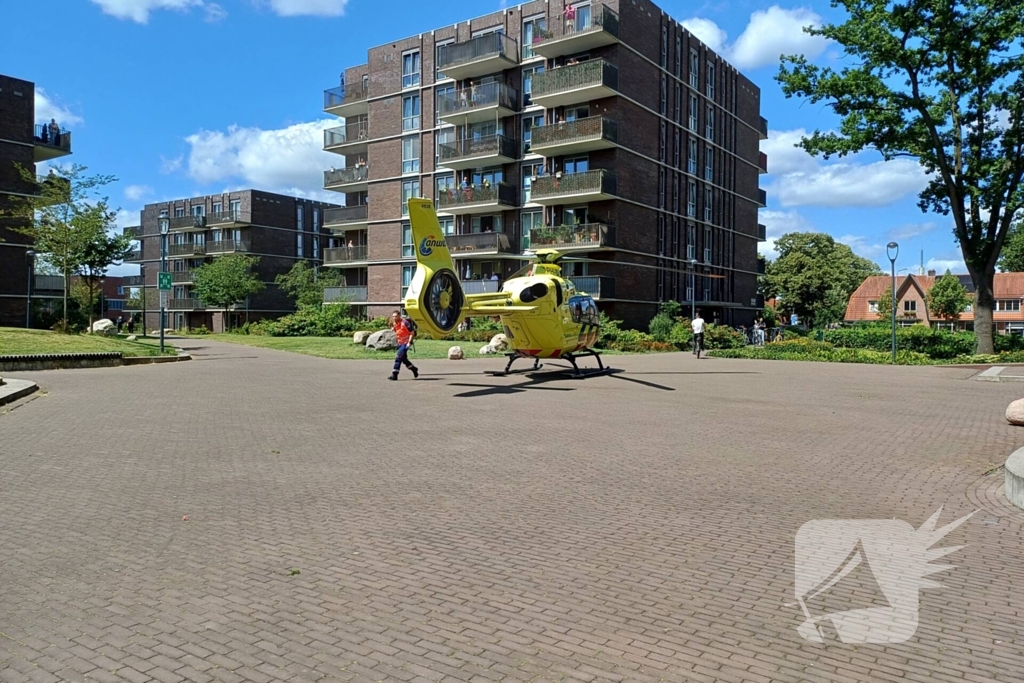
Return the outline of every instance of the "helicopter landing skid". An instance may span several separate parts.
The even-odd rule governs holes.
[[[584,379],[590,377],[609,374],[613,372],[613,368],[604,365],[601,360],[600,354],[591,349],[587,349],[581,352],[563,354],[561,358],[570,362],[573,368],[571,372],[565,371],[574,379]],[[594,357],[597,361],[599,367],[595,369],[590,368],[582,369],[577,366],[576,359],[582,357]]]
[[[495,376],[505,376],[512,374],[531,372],[538,370],[543,367],[539,358],[533,357],[534,363],[532,368],[527,368],[511,370],[511,366],[516,359],[530,356],[523,356],[514,352],[504,354],[509,357],[509,359],[505,369],[502,371],[489,371],[486,373]]]

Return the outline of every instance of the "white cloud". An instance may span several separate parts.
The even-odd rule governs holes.
[[[776,4],[767,9],[754,12],[742,34],[731,44],[727,43],[728,34],[711,20],[698,17],[689,18],[681,22],[685,27],[713,50],[724,57],[739,69],[753,69],[778,63],[781,54],[803,54],[810,60],[820,56],[826,49],[829,43],[825,38],[808,34],[803,31],[804,26],[819,26],[822,21],[820,16],[808,8],[784,9]]]
[[[341,167],[341,157],[322,150],[322,129],[338,125],[336,119],[326,119],[269,130],[231,126],[226,132],[201,130],[185,139],[191,147],[187,163],[189,177],[200,183],[240,183],[248,187],[336,201],[340,198],[336,193],[325,194],[321,189],[323,184],[323,171],[332,166]]]
[[[137,185],[133,184],[126,187],[124,193],[125,198],[133,202],[137,202],[154,192],[151,187],[144,185]]]
[[[774,175],[782,175],[797,172],[810,172],[815,170],[819,165],[817,160],[802,148],[797,146],[803,137],[810,135],[804,128],[787,131],[769,130],[768,138],[760,142],[760,150],[768,156],[768,171]]]
[[[161,165],[160,172],[164,174],[170,174],[180,170],[184,162],[184,158],[183,154],[169,160],[161,155]]]
[[[808,206],[842,207],[847,206],[885,206],[900,200],[909,194],[918,194],[927,184],[927,176],[923,168],[914,160],[902,158],[889,161],[880,161],[868,164],[858,164],[849,162],[817,163],[814,169],[799,170],[783,174],[767,188],[768,196],[775,198],[783,207]],[[769,169],[773,163],[769,158]]]
[[[266,0],[275,13],[282,17],[301,16],[326,16],[331,17],[342,16],[349,0]]]
[[[181,11],[188,11],[194,8],[204,10],[206,21],[216,21],[222,19],[227,15],[226,11],[218,4],[204,0],[91,0],[100,7],[103,12],[117,18],[131,20],[145,25],[148,21],[150,13],[156,10],[167,9]]]
[[[769,259],[778,256],[776,245],[776,240],[784,234],[794,232],[806,232],[815,230],[814,226],[796,211],[780,211],[761,209],[758,214],[758,222],[766,226],[766,242],[758,242],[758,252]]]
[[[897,227],[890,231],[890,236],[894,239],[908,239],[926,234],[934,230],[938,225],[934,222],[926,222],[924,223],[910,223]]]
[[[133,210],[122,209],[118,209],[115,218],[115,224],[118,232],[120,232],[123,228],[140,224],[141,207]]]
[[[928,260],[925,266],[926,271],[935,270],[938,275],[944,274],[947,269],[953,274],[967,274],[968,272],[965,263],[962,259],[935,259],[933,258]]]
[[[885,245],[870,242],[868,238],[863,236],[849,235],[846,235],[836,238],[836,241],[847,245],[858,255],[873,260],[882,255],[885,251]]]
[[[48,123],[51,119],[55,119],[60,126],[74,126],[84,123],[83,118],[75,114],[65,107],[59,104],[47,94],[43,88],[37,87],[35,93],[35,119],[37,123]]]

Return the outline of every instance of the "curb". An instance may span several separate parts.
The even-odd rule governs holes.
[[[31,394],[38,390],[38,386],[35,382],[6,378],[3,385],[0,385],[0,405],[4,405],[13,402]]]
[[[96,352],[94,353],[50,354],[18,355],[0,356],[0,372],[10,372],[111,367],[173,362],[192,360],[189,354],[181,354],[174,356],[151,356],[125,357],[119,352]]]

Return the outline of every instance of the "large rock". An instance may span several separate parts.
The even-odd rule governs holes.
[[[509,342],[505,334],[499,333],[491,339],[488,345],[497,352],[503,352],[508,350],[510,346]]]
[[[1018,399],[1009,404],[1006,410],[1005,417],[1010,424],[1020,426],[1024,426],[1024,399]]]
[[[496,353],[495,349],[488,345],[481,347],[479,354],[482,355],[492,355]]]
[[[126,341],[130,341],[129,342],[138,340],[137,339],[137,335],[129,335],[126,339]]]
[[[375,332],[368,337],[366,341],[366,347],[381,350],[397,349],[398,345],[396,336],[393,330],[388,329]]]
[[[106,334],[108,330],[113,329],[116,335],[116,328],[113,322],[108,319],[101,319],[94,322],[91,329],[92,333],[101,333]]]
[[[461,360],[465,357],[462,348],[459,346],[454,346],[448,349],[448,356],[447,356],[449,360]]]
[[[365,344],[367,339],[371,336],[372,333],[368,331],[356,331],[353,336],[353,343],[358,344]]]

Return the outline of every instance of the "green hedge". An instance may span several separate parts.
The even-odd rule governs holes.
[[[972,332],[952,332],[930,328],[923,325],[914,325],[897,329],[897,350],[905,350],[926,354],[935,359],[947,359],[972,355],[977,345],[976,335]],[[823,339],[836,347],[869,349],[883,352],[887,351],[891,352],[891,327],[884,324],[871,324],[836,330],[827,330],[823,332]],[[994,340],[996,352],[1024,351],[1024,336],[996,334]]]
[[[777,349],[772,343],[761,347],[751,347],[711,351],[709,355],[718,358],[739,358],[752,359],[852,363],[879,364],[891,364],[891,353],[862,349],[816,347],[809,345],[804,349],[798,349],[792,346],[786,347],[789,342],[780,342]],[[934,362],[927,355],[910,351],[897,351],[897,365],[928,365]]]

